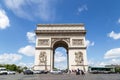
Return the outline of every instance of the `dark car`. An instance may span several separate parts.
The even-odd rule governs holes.
[[[22,71],[24,72],[22,73],[26,75],[33,74],[33,71],[29,70],[24,70],[26,71]]]
[[[47,74],[49,72],[47,71],[42,71],[43,74]]]

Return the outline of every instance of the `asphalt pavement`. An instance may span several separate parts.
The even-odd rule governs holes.
[[[8,75],[0,75],[0,80],[120,80],[120,74],[92,74],[86,73],[85,75],[81,75],[71,74],[40,74],[26,75],[22,74]]]

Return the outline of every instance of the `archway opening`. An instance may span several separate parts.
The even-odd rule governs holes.
[[[54,44],[53,55],[54,53],[53,58],[53,69],[55,70],[59,70],[57,69],[62,70],[68,70],[69,66],[68,61],[69,60],[68,57],[68,46],[66,42],[62,41],[59,41]]]
[[[67,69],[67,50],[63,47],[59,47],[55,49],[54,60],[54,69],[58,69],[63,70]]]

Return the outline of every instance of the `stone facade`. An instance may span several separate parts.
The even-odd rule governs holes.
[[[74,70],[78,68],[83,70],[86,71],[88,70],[87,59],[86,49],[85,40],[85,36],[86,32],[85,28],[83,24],[38,24],[37,27],[36,32],[35,30],[36,34],[36,45],[35,62],[34,69],[37,70],[53,70],[54,62],[54,52],[55,52],[54,50],[58,47],[62,47],[66,48],[68,57],[67,56],[68,64],[68,69],[70,70]]]

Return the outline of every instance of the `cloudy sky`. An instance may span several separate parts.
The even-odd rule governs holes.
[[[32,66],[34,63],[34,57],[35,49],[34,51],[35,43],[35,37],[34,30],[36,29],[36,25],[39,24],[45,24],[50,23],[48,24],[61,23],[84,23],[87,31],[86,38],[87,50],[88,64],[94,66],[101,66],[107,64],[120,64],[120,4],[119,6],[120,0],[68,0],[0,0],[0,63],[13,63],[19,65],[27,65]],[[65,50],[63,50],[63,53],[58,50],[60,49],[56,50],[56,56],[58,57],[56,60],[56,65],[59,63],[64,64],[66,60],[66,55],[64,54]]]

